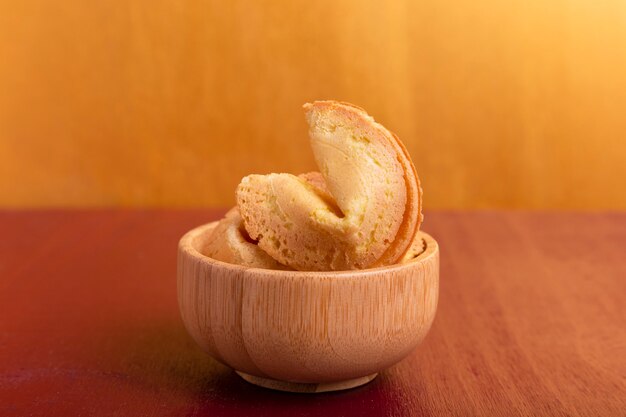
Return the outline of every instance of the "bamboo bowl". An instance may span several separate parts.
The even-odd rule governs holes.
[[[235,369],[242,378],[254,384],[274,389],[297,392],[322,392],[352,388],[369,382],[382,370],[402,360],[421,342],[429,330],[437,307],[439,276],[439,252],[436,240],[420,231],[427,247],[419,256],[403,264],[358,271],[324,272],[281,271],[250,268],[221,262],[203,255],[198,250],[218,222],[214,222],[189,231],[180,241],[178,249],[178,297],[183,323],[196,342],[215,359]]]

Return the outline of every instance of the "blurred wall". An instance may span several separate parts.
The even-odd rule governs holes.
[[[170,1],[0,0],[0,206],[189,206],[234,204],[234,190],[240,178],[248,173],[301,172],[314,169],[300,105],[309,100],[331,98],[352,102],[367,109],[374,117],[399,135],[408,147],[422,180],[427,208],[626,208],[626,0],[596,0],[334,1]]]

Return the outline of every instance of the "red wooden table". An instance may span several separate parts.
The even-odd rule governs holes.
[[[397,416],[420,415],[543,415],[626,416],[626,316],[624,306],[626,291],[626,214],[427,213],[424,229],[437,238],[441,247],[441,280],[439,310],[430,334],[415,352],[366,386],[345,392],[314,395],[279,393],[247,384],[229,369],[204,355],[187,335],[180,320],[176,298],[175,272],[177,240],[186,230],[216,218],[223,211],[44,211],[0,212],[0,416],[159,415],[272,415],[305,416],[322,415]]]

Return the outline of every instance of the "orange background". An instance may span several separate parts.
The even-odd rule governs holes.
[[[626,209],[626,2],[622,0],[443,1],[437,0],[377,2],[371,1],[168,1],[0,0],[0,206],[189,206],[234,204],[234,187],[246,173],[303,172],[314,168],[300,105],[314,99],[334,98],[358,104],[402,138],[412,155],[424,186],[427,208],[507,208]]]

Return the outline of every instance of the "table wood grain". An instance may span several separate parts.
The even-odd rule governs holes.
[[[146,211],[109,210],[69,211],[0,211],[0,416],[140,415],[157,416],[249,415],[262,416],[358,415],[363,416],[469,416],[473,415],[626,416],[626,346],[624,296],[626,292],[626,213],[582,214],[569,213],[441,212],[427,213],[424,227],[441,245],[441,279],[439,309],[431,332],[417,351],[367,385],[347,392],[310,395],[275,392],[247,384],[229,369],[206,356],[188,336],[179,317],[175,281],[176,247],[179,237],[190,228],[217,218],[224,210]]]

